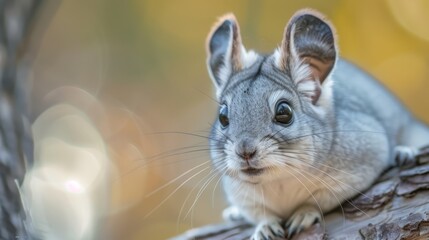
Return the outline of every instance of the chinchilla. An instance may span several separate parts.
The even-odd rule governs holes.
[[[231,206],[222,213],[226,219],[243,219],[257,225],[251,239],[270,239],[292,235],[323,219],[323,214],[338,206],[344,201],[360,193],[369,187],[383,170],[395,163],[395,151],[408,158],[417,148],[429,142],[429,128],[419,121],[387,90],[369,75],[354,65],[340,58],[334,28],[321,14],[311,10],[301,10],[294,15],[286,26],[280,46],[271,55],[263,55],[244,49],[238,24],[233,14],[226,14],[215,24],[208,38],[207,45],[209,74],[214,84],[219,105],[218,119],[213,124],[210,139],[211,156],[214,168],[222,174],[222,180],[227,199]]]

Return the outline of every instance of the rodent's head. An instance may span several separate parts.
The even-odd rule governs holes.
[[[213,126],[210,141],[212,159],[217,170],[247,182],[257,183],[288,174],[296,176],[295,169],[288,169],[287,165],[293,165],[299,168],[308,168],[317,156],[315,146],[322,140],[314,138],[314,134],[328,128],[329,122],[333,115],[331,81],[329,77],[334,67],[337,57],[337,52],[333,28],[324,19],[321,14],[306,9],[294,15],[286,27],[282,44],[272,55],[262,56],[252,51],[247,51],[242,44],[238,24],[234,16],[229,14],[221,18],[210,33],[207,44],[209,74],[214,83],[219,104],[219,117]]]

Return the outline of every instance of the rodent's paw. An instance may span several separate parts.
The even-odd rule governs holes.
[[[240,210],[238,207],[234,206],[231,206],[223,210],[222,215],[222,216],[225,221],[240,221],[244,220],[244,216],[242,215]]]
[[[317,222],[321,220],[321,214],[315,207],[308,205],[301,207],[295,211],[295,212],[289,219],[286,224],[287,233],[288,237],[290,237],[306,229]]]
[[[412,163],[415,157],[419,150],[413,147],[403,146],[397,146],[394,148],[395,160],[397,165],[400,166],[406,165]]]
[[[279,221],[265,221],[258,224],[253,234],[250,239],[253,240],[272,240],[280,238],[284,240],[285,234],[284,230]]]

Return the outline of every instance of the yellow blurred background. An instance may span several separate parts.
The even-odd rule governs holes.
[[[419,118],[429,123],[429,27],[429,2],[424,0],[404,1],[399,0],[323,1],[310,0],[300,1],[275,0],[271,1],[239,0],[200,1],[196,0],[169,1],[164,0],[73,0],[60,3],[45,31],[32,68],[33,89],[32,104],[34,119],[55,102],[68,101],[87,114],[105,142],[111,161],[111,180],[106,184],[110,197],[100,200],[108,206],[103,217],[100,239],[167,239],[190,228],[220,221],[221,211],[226,205],[219,186],[214,189],[218,179],[204,163],[209,161],[206,137],[217,109],[210,80],[206,71],[205,40],[213,22],[224,13],[233,12],[240,23],[243,41],[247,48],[269,53],[280,43],[285,25],[296,10],[307,7],[319,10],[331,19],[337,30],[341,56],[354,62],[375,76],[397,95]],[[203,192],[198,192],[211,180]]]

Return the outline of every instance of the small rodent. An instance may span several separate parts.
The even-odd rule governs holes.
[[[387,90],[369,75],[352,64],[339,58],[334,29],[321,13],[310,10],[301,10],[294,15],[286,26],[281,45],[270,55],[260,55],[252,51],[246,51],[242,43],[238,24],[233,14],[226,14],[216,23],[208,37],[207,46],[209,74],[215,86],[217,100],[220,104],[218,119],[214,122],[210,137],[211,158],[215,169],[221,173],[225,193],[231,206],[224,210],[224,219],[244,219],[257,225],[251,239],[270,239],[292,235],[322,220],[322,214],[337,207],[344,201],[366,190],[386,168],[395,164],[395,156],[410,157],[415,149],[429,143],[429,128],[418,120]]]

